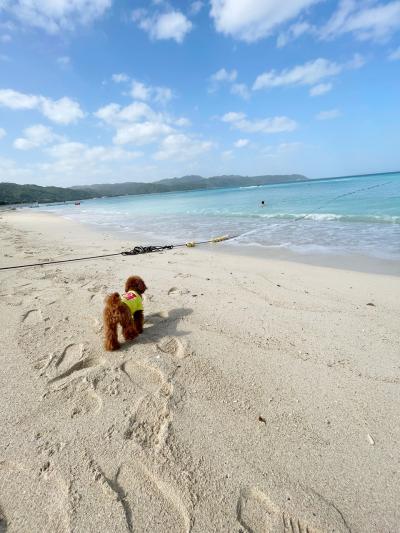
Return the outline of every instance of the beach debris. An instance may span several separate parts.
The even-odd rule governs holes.
[[[367,438],[369,442],[371,445],[375,445],[375,441],[371,435],[369,434],[367,434]]]
[[[277,287],[281,287],[281,285],[280,284],[276,284]]]
[[[266,424],[266,419],[260,415],[258,418],[259,422],[261,422],[265,424]]]
[[[376,305],[374,303],[370,302],[365,305],[369,306],[376,307]]]

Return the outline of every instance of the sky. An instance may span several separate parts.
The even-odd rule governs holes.
[[[4,0],[0,0],[0,181],[62,186],[130,181],[148,181],[192,174],[207,176],[226,174],[256,175],[299,173],[314,178],[400,170],[400,0]]]

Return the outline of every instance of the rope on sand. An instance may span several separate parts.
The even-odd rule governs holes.
[[[204,241],[193,241],[181,244],[157,246],[136,246],[130,250],[115,253],[92,256],[69,259],[50,261],[29,264],[9,266],[7,267],[0,267],[0,271],[41,266],[80,261],[87,260],[111,257],[120,255],[125,256],[131,256],[157,252],[161,252],[165,250],[169,250],[180,247],[187,247],[191,248],[200,245],[211,243],[218,243],[236,238],[238,236],[230,236],[226,235],[224,236],[217,237]]]

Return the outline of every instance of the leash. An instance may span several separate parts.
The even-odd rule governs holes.
[[[165,250],[170,250],[174,248],[185,247],[192,248],[198,245],[213,243],[217,243],[233,239],[238,235],[232,236],[225,235],[225,236],[216,237],[205,241],[193,241],[174,245],[152,246],[135,246],[133,249],[115,253],[69,259],[51,261],[28,264],[5,267],[0,267],[0,271],[49,265],[73,262],[118,256],[120,255],[125,256],[132,256],[158,252],[161,252]]]

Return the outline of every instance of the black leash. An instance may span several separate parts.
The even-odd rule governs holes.
[[[121,255],[124,256],[131,256],[159,252],[166,250],[170,250],[174,248],[183,247],[193,247],[204,244],[221,242],[226,240],[230,240],[238,236],[223,236],[204,241],[196,241],[174,245],[152,246],[135,246],[133,249],[116,253],[107,254],[92,256],[69,259],[43,262],[30,264],[9,266],[10,267],[0,267],[0,271],[39,266],[51,265],[56,264],[103,258],[112,257]]]

